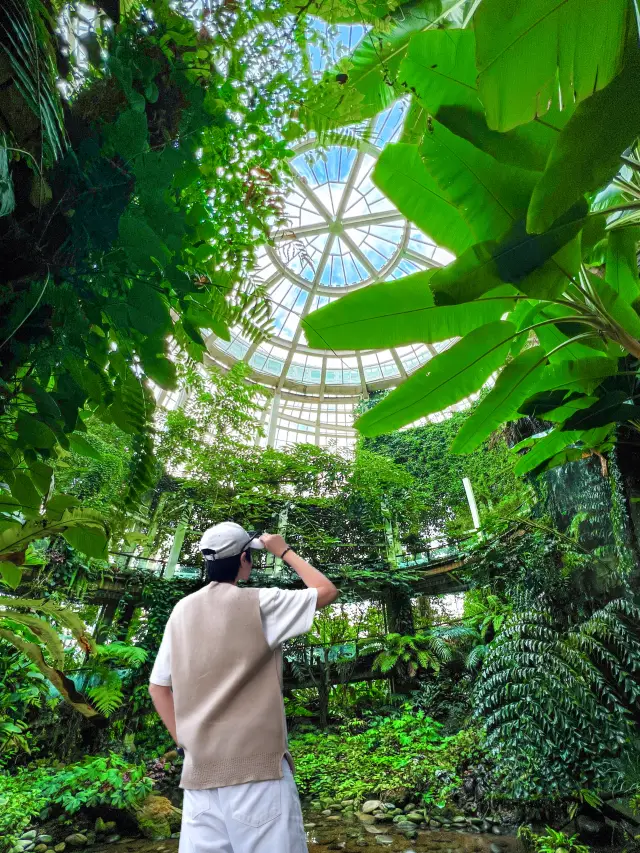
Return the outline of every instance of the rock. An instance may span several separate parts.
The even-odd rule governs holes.
[[[374,835],[383,833],[383,830],[373,824],[365,824],[365,830],[371,834],[375,834]]]
[[[47,848],[47,844],[43,843],[36,844],[34,848],[35,853],[46,853]]]
[[[495,824],[491,827],[491,833],[497,835],[501,835],[502,832],[500,826],[499,826]]]
[[[323,805],[319,802],[321,801],[313,800],[315,801],[311,801],[310,805],[312,809],[317,810],[321,810],[322,806]]]
[[[180,830],[182,814],[181,810],[174,807],[167,797],[149,794],[138,808],[133,812],[140,831],[145,837],[154,840],[170,839],[172,832]]]
[[[37,836],[37,834],[36,830],[30,830],[23,833],[20,840],[34,840]]]
[[[397,807],[395,803],[391,802],[388,802],[384,804],[384,808],[388,811],[394,811]]]
[[[81,833],[73,833],[65,838],[65,842],[73,847],[81,847],[86,846],[87,842],[87,836]]]
[[[179,839],[181,834],[179,830],[178,832],[173,832],[170,837],[173,839]]]
[[[491,830],[492,823],[489,821],[485,819],[482,823],[481,827],[483,832],[490,832]]]
[[[393,822],[393,815],[388,812],[378,812],[373,815],[376,821],[381,822]]]
[[[121,840],[121,836],[117,834],[112,834],[105,838],[105,843],[110,844],[116,843],[117,842]]]
[[[92,830],[85,833],[87,838],[87,843],[88,845],[92,845],[95,843],[96,839],[96,833]]]
[[[62,842],[54,846],[55,853],[64,853],[66,846],[67,845],[63,842]]]
[[[470,823],[476,826],[482,826],[483,822],[483,819],[478,817],[470,817],[469,820]]]
[[[413,811],[406,815],[408,821],[419,824],[424,820],[423,815],[417,812]]]
[[[606,825],[605,823],[587,815],[579,815],[576,820],[576,825],[580,836],[580,840],[588,844],[593,844],[599,841],[603,840],[603,836],[606,835]]]
[[[313,822],[305,822],[304,825],[304,829],[307,830],[314,828],[317,824]]]
[[[354,800],[352,799],[349,799],[341,801],[341,805],[344,806],[351,806],[354,804]]]
[[[376,837],[376,841],[378,844],[385,845],[393,844],[393,839],[391,836],[382,834]]]
[[[430,819],[428,824],[430,828],[435,829],[439,829],[441,825],[439,821],[435,819]]]
[[[328,816],[332,814],[331,809],[327,808],[322,811],[321,814],[325,816]]]
[[[490,848],[490,853],[502,853],[502,849],[499,845],[495,843],[491,843]]]
[[[457,825],[464,824],[467,822],[467,818],[461,815],[458,815],[453,818],[453,823]]]
[[[342,818],[338,815],[330,815],[332,816],[328,816],[327,819],[329,821],[340,821],[341,819]]]
[[[414,811],[417,807],[415,803],[408,803],[404,808],[404,813],[407,814]]]
[[[382,802],[378,800],[368,800],[362,805],[361,810],[363,814],[370,814],[376,811],[382,810],[383,806]]]
[[[365,814],[361,812],[357,812],[356,815],[361,822],[365,824],[372,824],[376,821],[372,814]]]
[[[36,838],[36,842],[38,843],[42,843],[49,844],[53,841],[52,835],[48,835],[44,834],[46,835],[41,835]]]
[[[32,840],[22,839],[17,842],[16,846],[19,847],[21,851],[28,851],[32,850],[35,846],[35,842]]]

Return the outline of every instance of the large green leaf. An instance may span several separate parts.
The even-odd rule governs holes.
[[[488,127],[477,89],[477,74],[475,62],[475,37],[472,30],[432,30],[412,37],[407,54],[400,68],[398,78],[414,95],[428,112],[457,135],[466,139],[501,162],[536,170],[543,171],[548,154],[568,116],[553,106],[543,121],[534,121],[506,133],[495,132]]]
[[[11,562],[7,561],[0,561],[0,577],[3,583],[10,588],[15,589],[19,586],[22,576],[22,569]]]
[[[590,407],[574,413],[567,420],[563,426],[568,430],[584,430],[597,428],[616,423],[622,423],[640,419],[640,407],[628,402],[628,392],[614,390],[606,394],[591,405]]]
[[[366,436],[374,436],[397,429],[422,417],[442,410],[477,391],[489,377],[503,362],[516,329],[512,324],[500,320],[472,331],[461,340],[431,360],[356,422],[356,428]]]
[[[108,148],[114,153],[120,155],[122,159],[128,162],[143,154],[148,148],[148,127],[146,113],[130,109],[119,115],[115,123],[106,126],[106,136]]]
[[[545,354],[541,347],[534,347],[522,352],[503,369],[491,390],[464,424],[453,443],[451,449],[453,453],[468,453],[475,449],[505,422],[515,417],[520,406],[536,386],[539,374],[544,370]]]
[[[472,233],[461,214],[428,172],[420,156],[417,146],[399,143],[386,146],[379,158],[372,176],[373,182],[407,218],[439,245],[448,249],[456,255],[461,253],[474,242]]]
[[[431,26],[440,13],[441,5],[437,0],[421,0],[404,6],[392,14],[382,30],[370,29],[347,60],[342,60],[325,74],[323,78],[307,95],[299,116],[309,129],[317,129],[350,125],[375,116],[390,105],[403,92],[397,83],[399,66],[406,53],[411,37]]]
[[[103,560],[107,558],[107,538],[103,531],[98,528],[77,526],[78,527],[70,527],[63,531],[62,535],[71,546],[89,557]]]
[[[608,313],[613,319],[618,324],[630,335],[637,340],[640,340],[640,318],[634,308],[626,302],[621,293],[617,292],[604,281],[589,272],[589,279]]]
[[[70,447],[73,452],[79,455],[91,458],[97,460],[101,460],[102,456],[96,447],[89,442],[83,435],[77,433],[69,434]]]
[[[582,340],[571,340],[576,336],[593,330],[594,344],[600,344],[600,338],[596,331],[585,325],[580,325],[579,316],[575,314],[575,319],[566,323],[541,325],[535,329],[536,336],[548,355],[551,362],[574,360],[593,357],[598,354],[594,348],[590,347]],[[531,318],[533,323],[542,323],[552,319],[561,319],[572,315],[562,306],[540,303],[535,317]],[[601,349],[602,357],[606,357],[606,352]],[[572,328],[575,322],[576,328]]]
[[[500,163],[467,141],[457,136],[435,120],[424,137],[420,152],[426,169],[436,183],[460,212],[477,241],[499,239],[516,220],[524,217],[533,188],[539,176],[537,172],[526,170]]]
[[[640,285],[638,273],[637,252],[637,247],[640,236],[640,229],[637,225],[610,230],[608,237],[606,263],[606,280],[615,292],[619,294],[625,302],[631,305],[640,297]]]
[[[19,437],[24,444],[31,447],[39,449],[49,449],[55,446],[57,440],[54,432],[40,419],[24,411],[20,411],[15,426]]]
[[[585,193],[599,189],[617,173],[621,164],[620,158],[624,151],[640,133],[640,100],[632,94],[640,90],[640,49],[629,50],[623,71],[605,88],[595,93],[579,106],[559,136],[550,154],[546,169],[533,192],[527,218],[527,229],[533,232],[541,232]]]
[[[554,430],[547,435],[539,439],[527,453],[519,458],[514,470],[516,474],[521,476],[537,468],[547,460],[554,456],[566,447],[572,444],[579,438],[580,434],[578,431],[566,431]]]
[[[51,656],[56,667],[62,667],[64,664],[64,647],[57,632],[53,626],[46,621],[30,613],[23,613],[14,609],[4,608],[0,613],[0,621],[7,619],[20,625],[24,625],[37,637],[39,641],[45,645]],[[17,599],[17,603],[20,604],[20,599]]]
[[[618,363],[615,359],[594,357],[577,361],[564,361],[555,365],[548,365],[538,381],[536,391],[540,392],[561,389],[569,391],[591,394],[602,382],[605,378],[615,375],[618,369]]]
[[[554,298],[566,288],[567,279],[577,274],[580,266],[579,242],[576,238],[583,224],[587,210],[585,202],[571,210],[542,235],[526,234],[522,220],[516,222],[500,241],[490,240],[471,246],[451,264],[438,271],[434,276],[431,285],[437,305],[468,302],[506,282],[516,285],[522,293],[542,299]]]
[[[621,69],[629,8],[628,0],[483,0],[474,17],[477,46],[477,60],[479,93],[486,110],[489,127],[504,131],[533,120],[535,116],[544,114],[559,84],[563,104],[582,101],[611,82]]]
[[[471,309],[468,304],[437,308],[428,283],[436,271],[428,270],[394,281],[376,284],[354,291],[308,315],[303,324],[309,345],[324,349],[362,349],[400,346],[418,342],[435,343],[466,334],[479,326],[498,319],[512,308],[514,303],[507,287],[475,303]]]

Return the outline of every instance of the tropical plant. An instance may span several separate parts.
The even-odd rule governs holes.
[[[326,80],[312,91],[317,112],[338,92],[348,110],[329,112],[340,126],[359,116],[353,103],[384,105],[404,92],[412,96],[403,140],[385,147],[375,168],[374,182],[413,223],[456,257],[452,264],[353,292],[309,315],[303,322],[310,345],[334,349],[363,349],[460,339],[431,360],[356,422],[364,436],[378,435],[444,409],[473,394],[498,372],[495,384],[457,435],[451,449],[464,454],[478,447],[501,424],[525,414],[544,418],[551,426],[518,448],[530,451],[518,461],[516,473],[538,470],[612,447],[614,424],[637,422],[635,359],[640,356],[640,317],[635,309],[640,293],[636,255],[638,203],[636,185],[640,162],[632,149],[640,129],[640,113],[631,94],[640,81],[640,54],[632,1],[620,0],[606,5],[573,3],[550,9],[543,0],[513,5],[505,0],[483,0],[460,19],[465,3],[426,4],[421,26],[408,26],[409,18],[400,14],[387,35],[367,34],[347,62],[346,81]],[[571,51],[540,50],[540,44],[573,44]]]
[[[65,663],[65,648],[58,629],[51,624],[49,618],[71,634],[84,653],[91,654],[95,649],[95,643],[86,626],[76,613],[49,600],[16,598],[0,596],[0,639],[7,641],[32,662],[73,708],[89,719],[99,713],[87,703],[77,690],[72,680],[64,673]]]
[[[501,760],[505,786],[514,798],[571,796],[576,790],[587,789],[597,792],[616,790],[620,772],[619,758],[631,741],[633,725],[640,717],[640,641],[638,628],[640,612],[628,601],[620,599],[609,603],[586,619],[573,625],[562,625],[559,614],[540,608],[514,613],[488,648],[475,693],[476,711],[487,727],[487,746]]]
[[[518,836],[526,850],[530,853],[589,853],[590,849],[587,845],[577,843],[578,835],[569,836],[565,833],[547,826],[544,833],[535,833],[527,826],[521,826],[518,831]]]
[[[153,456],[153,386],[169,390],[176,388],[176,369],[168,349],[168,339],[189,358],[200,362],[206,347],[200,329],[229,339],[229,326],[239,324],[250,336],[259,337],[269,325],[269,310],[262,287],[248,276],[257,245],[266,240],[271,224],[278,221],[287,146],[269,133],[282,119],[281,99],[297,85],[295,75],[264,60],[274,45],[286,59],[298,28],[280,41],[274,35],[286,12],[273,9],[266,16],[240,4],[218,16],[205,9],[197,22],[160,0],[136,8],[116,26],[96,25],[92,48],[78,61],[71,50],[73,69],[66,86],[56,87],[54,62],[65,58],[40,1],[29,0],[14,18],[10,3],[0,18],[0,57],[10,66],[9,97],[27,100],[27,108],[5,113],[15,117],[3,130],[0,163],[0,244],[3,256],[3,309],[0,327],[0,479],[27,518],[37,518],[43,498],[52,493],[54,461],[69,450],[96,460],[100,453],[85,436],[90,417],[119,427],[130,439],[131,459],[125,494],[118,501],[120,516],[137,506],[156,474]],[[41,138],[52,154],[41,157]],[[12,183],[33,191],[13,193]],[[25,115],[33,132],[25,139]],[[68,95],[63,111],[60,90]]]
[[[104,757],[88,757],[76,764],[69,765],[48,779],[43,787],[43,793],[49,798],[51,803],[61,805],[67,813],[74,814],[83,807],[102,806],[124,809],[136,807],[153,788],[153,781],[146,776],[146,769],[144,765],[130,764],[113,752]]]
[[[449,661],[452,657],[452,650],[444,639],[435,632],[409,635],[390,633],[381,639],[365,638],[360,645],[361,654],[377,653],[371,668],[386,674],[398,666],[405,666],[411,678],[415,677],[419,670],[432,671],[438,675],[442,663]]]

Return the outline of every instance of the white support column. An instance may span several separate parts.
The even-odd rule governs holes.
[[[321,441],[320,440],[321,417],[322,405],[325,394],[326,381],[327,361],[327,357],[325,356],[322,361],[321,376],[321,384],[317,407],[315,430],[315,442],[316,446],[320,446]]]
[[[472,485],[468,477],[463,478],[463,483],[468,501],[475,530],[479,530],[480,526],[480,519],[478,510]]]
[[[274,447],[277,432],[277,428],[281,396],[279,391],[274,394],[271,410],[269,422],[267,442],[268,447]]]

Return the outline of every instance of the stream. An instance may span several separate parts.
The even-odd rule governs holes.
[[[521,853],[521,845],[514,836],[499,836],[481,833],[473,833],[461,830],[419,830],[415,838],[408,839],[391,824],[384,825],[364,824],[354,815],[327,816],[307,813],[305,820],[309,853],[328,853],[332,851],[344,851],[348,853],[380,853],[383,849],[395,853]],[[155,841],[143,839],[124,839],[118,843],[93,847],[91,853],[178,853],[178,839]]]

